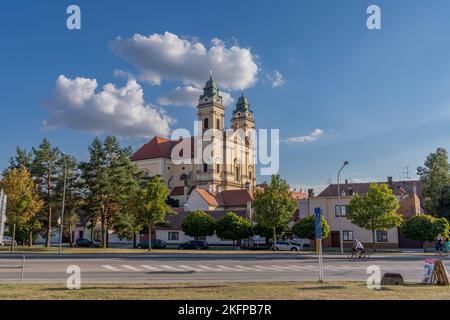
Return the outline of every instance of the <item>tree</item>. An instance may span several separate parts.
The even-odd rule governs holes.
[[[254,235],[258,235],[265,238],[267,244],[269,243],[269,239],[273,237],[273,230],[271,227],[267,227],[261,224],[257,224],[253,226],[253,233]],[[281,237],[285,234],[288,227],[288,223],[283,223],[276,226],[276,235],[277,237]]]
[[[41,210],[43,203],[39,198],[34,181],[31,178],[30,172],[24,167],[20,169],[14,169],[7,171],[0,183],[0,189],[4,190],[8,197],[7,220],[10,227],[12,227],[12,236],[11,251],[14,251],[14,245],[16,229],[17,228],[26,224]]]
[[[24,167],[30,170],[33,159],[33,153],[28,151],[24,149],[20,149],[18,146],[16,149],[16,154],[15,156],[10,158],[9,162],[9,166],[7,170],[15,169],[19,169],[22,167]]]
[[[70,247],[73,247],[73,240],[72,231],[78,224],[80,220],[80,219],[77,213],[73,211],[68,211],[68,213],[64,218],[64,225],[67,231],[67,233],[69,237],[69,243]]]
[[[192,237],[200,237],[213,236],[216,226],[214,218],[205,212],[201,211],[194,211],[189,213],[182,223],[182,229],[185,234]]]
[[[293,234],[300,238],[312,240],[315,240],[316,236],[315,229],[315,223],[316,219],[315,214],[307,217],[299,219],[294,225],[292,229]],[[327,238],[330,232],[330,228],[328,223],[326,219],[321,215],[322,238]]]
[[[271,183],[262,189],[257,189],[255,193],[253,205],[254,209],[254,221],[261,225],[272,229],[273,241],[273,247],[276,251],[276,228],[280,225],[287,225],[291,219],[297,207],[297,203],[293,199],[289,190],[289,186],[285,180],[281,179],[279,175],[273,175],[271,179]]]
[[[233,212],[229,212],[225,215],[216,222],[216,233],[219,238],[233,241],[233,248],[235,248],[236,241],[244,239],[250,237],[252,234],[252,225],[250,221],[243,217],[237,215]]]
[[[152,178],[142,190],[142,222],[144,220],[148,227],[148,234],[149,246],[148,251],[151,252],[151,235],[152,227],[157,224],[164,222],[167,214],[173,213],[170,207],[166,202],[167,198],[169,195],[169,191],[159,175]]]
[[[399,207],[399,203],[393,194],[391,189],[385,184],[381,184],[371,183],[366,193],[362,196],[356,194],[351,200],[349,206],[349,211],[347,214],[347,218],[354,224],[364,229],[372,231],[373,244],[375,247],[375,231],[385,231],[400,226],[402,222],[402,216],[397,213]]]
[[[114,216],[121,213],[122,205],[129,189],[136,183],[135,177],[136,167],[130,160],[131,148],[121,148],[119,143],[115,137],[107,136],[103,143],[97,138],[94,139],[89,148],[90,157],[88,162],[82,162],[80,166],[82,181],[86,202],[85,208],[87,217],[92,220],[100,219],[101,223],[103,247],[107,247],[109,242],[109,233],[107,232],[113,225]]]
[[[59,171],[56,182],[55,191],[55,207],[60,213],[62,210],[62,204],[64,192],[64,187],[65,185],[65,212],[63,225],[63,234],[69,235],[69,242],[71,248],[73,245],[72,231],[79,222],[79,209],[81,208],[83,200],[80,188],[81,183],[80,178],[80,173],[78,169],[78,163],[74,157],[63,153],[61,153],[58,162],[58,167]],[[64,184],[64,178],[67,182]],[[64,231],[65,227],[66,231]]]
[[[55,204],[54,193],[59,170],[58,169],[58,160],[60,153],[58,148],[52,146],[47,139],[43,139],[38,149],[33,148],[32,150],[34,157],[33,161],[32,161],[30,170],[32,175],[38,186],[41,197],[44,201],[45,205],[45,210],[47,211],[46,224],[46,247],[49,247],[51,243],[52,227],[52,210]]]
[[[446,150],[442,148],[438,148],[435,153],[431,153],[428,155],[423,167],[418,167],[417,173],[420,177],[422,185],[422,193],[425,200],[425,211],[435,216],[441,217],[444,216],[448,218],[450,217],[450,209],[449,202],[446,198],[450,192],[450,176],[448,159],[448,155]]]
[[[448,221],[444,218],[436,218],[429,215],[419,215],[412,217],[403,223],[401,227],[401,231],[402,235],[409,239],[414,240],[425,242],[426,241],[435,241],[439,232],[445,239],[449,234],[449,229],[450,227]]]

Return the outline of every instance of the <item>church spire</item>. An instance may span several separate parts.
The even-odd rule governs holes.
[[[217,84],[213,79],[212,76],[212,72],[210,72],[210,77],[208,81],[206,83],[204,88],[203,89],[203,95],[200,97],[202,98],[206,96],[208,97],[212,97],[219,94],[219,90]]]
[[[247,98],[244,95],[243,91],[241,91],[241,95],[238,99],[235,110],[234,109],[233,114],[240,112],[244,112],[242,113],[248,112],[252,112],[250,109],[250,105]]]

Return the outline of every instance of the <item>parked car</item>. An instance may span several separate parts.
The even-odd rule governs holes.
[[[167,247],[167,245],[165,241],[158,239],[156,239],[151,241],[151,248],[154,249],[163,249]],[[144,249],[148,249],[149,247],[149,242],[148,240],[144,240],[137,245],[137,248]]]
[[[93,248],[94,247],[98,248],[102,246],[100,242],[94,240],[92,241],[88,239],[84,238],[78,238],[75,243],[75,247],[89,247]]]
[[[196,240],[190,240],[183,244],[179,245],[179,249],[196,249],[205,250],[209,249],[209,246],[207,242],[206,241]]]
[[[298,245],[288,241],[277,241],[276,243],[276,247],[278,251],[300,251],[301,249],[302,248]]]
[[[3,246],[11,246],[12,241],[12,237],[8,236],[3,236],[3,240],[1,244],[0,245]],[[15,240],[14,239],[14,243],[15,247],[17,245],[17,241]]]

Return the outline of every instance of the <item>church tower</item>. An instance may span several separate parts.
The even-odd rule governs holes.
[[[240,143],[240,147],[237,147],[235,152],[233,162],[230,167],[230,172],[228,172],[227,181],[233,181],[235,186],[239,188],[253,190],[256,186],[255,168],[256,160],[255,144],[253,135],[255,127],[255,123],[253,113],[250,109],[250,105],[247,98],[242,93],[238,100],[235,110],[233,112],[231,120],[231,127],[236,133],[235,143]]]
[[[210,191],[218,191],[218,186],[222,185],[222,179],[223,165],[215,159],[222,159],[223,155],[223,149],[219,145],[215,147],[214,144],[211,148],[211,142],[214,142],[214,139],[223,139],[225,111],[217,84],[213,79],[211,75],[209,80],[206,83],[203,89],[203,93],[200,97],[198,107],[198,120],[201,124],[202,133],[210,129],[216,129],[216,136],[211,137],[210,141],[203,141],[202,149],[204,152],[207,147],[212,152],[208,152],[213,160],[213,163],[207,163],[197,164],[194,166],[195,180],[195,185],[205,188],[210,189]]]

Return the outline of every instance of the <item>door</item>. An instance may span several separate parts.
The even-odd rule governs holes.
[[[331,246],[334,247],[340,247],[340,232],[338,231],[331,231]]]

